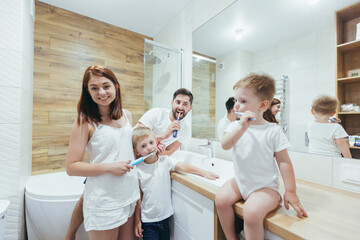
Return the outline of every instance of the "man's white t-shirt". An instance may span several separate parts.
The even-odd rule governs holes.
[[[176,160],[168,156],[164,155],[159,155],[157,161],[152,164],[148,164],[144,162],[137,165],[137,171],[140,188],[143,193],[143,196],[141,206],[141,218],[142,222],[156,222],[161,221],[173,215],[173,210],[171,200],[171,184],[170,171],[174,171],[176,164]]]
[[[224,134],[225,129],[230,125],[231,121],[228,119],[227,115],[227,113],[224,117],[219,120],[217,127],[217,137],[218,139],[222,139],[222,138]]]
[[[313,121],[308,123],[306,132],[308,136],[309,142],[309,153],[319,154],[333,156],[341,157],[341,152],[337,146],[335,140],[338,139],[347,137],[348,135],[344,129],[340,124],[334,123],[321,123]]]
[[[274,158],[274,153],[279,152],[289,147],[290,145],[281,127],[274,123],[268,123],[261,125],[251,125],[244,133],[233,148],[234,175],[241,194],[245,201],[252,192],[262,188],[271,188],[278,192],[279,190],[278,169],[277,164]],[[238,121],[233,121],[224,132],[232,132],[237,127],[239,123]]]
[[[160,108],[153,108],[144,113],[144,114],[139,120],[140,124],[141,123],[152,130],[155,135],[163,134],[171,123],[170,118],[170,114],[171,110],[170,109]],[[175,139],[172,134],[169,138],[168,138],[161,141],[166,147],[173,143],[173,142],[178,141],[183,144],[187,137],[187,127],[186,122],[183,118],[182,120],[180,120],[181,125],[180,129],[177,134],[177,136]]]

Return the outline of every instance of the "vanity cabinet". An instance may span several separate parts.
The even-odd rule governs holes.
[[[172,179],[172,201],[174,212],[173,219],[171,222],[171,229],[172,234],[171,239],[176,240],[193,240],[214,239],[214,202],[206,197],[186,186]]]
[[[357,31],[357,26],[360,22],[360,2],[335,12],[336,34],[336,94],[339,100],[338,116],[341,120],[342,125],[349,135],[358,134],[360,135],[360,112],[341,112],[341,105],[347,103],[355,103],[360,106],[360,39],[356,39]],[[351,151],[354,158],[360,158],[360,147],[351,147]]]

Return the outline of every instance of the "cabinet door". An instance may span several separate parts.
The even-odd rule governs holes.
[[[174,221],[188,234],[195,240],[214,239],[214,202],[189,188],[173,180],[172,183],[172,203],[174,211]]]
[[[184,231],[175,221],[171,221],[170,224],[172,234],[170,239],[173,240],[194,240],[191,236]]]

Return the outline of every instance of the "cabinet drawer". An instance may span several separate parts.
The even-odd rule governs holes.
[[[214,202],[189,188],[173,180],[172,183],[172,203],[174,211],[174,221],[187,233],[195,240],[210,239],[214,239]]]

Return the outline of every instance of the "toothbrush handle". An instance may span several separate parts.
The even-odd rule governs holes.
[[[129,163],[129,165],[135,166],[136,165],[144,161],[144,157],[140,157],[142,158],[139,158]]]
[[[174,131],[173,132],[173,137],[176,138],[177,136],[178,131],[176,130]]]

